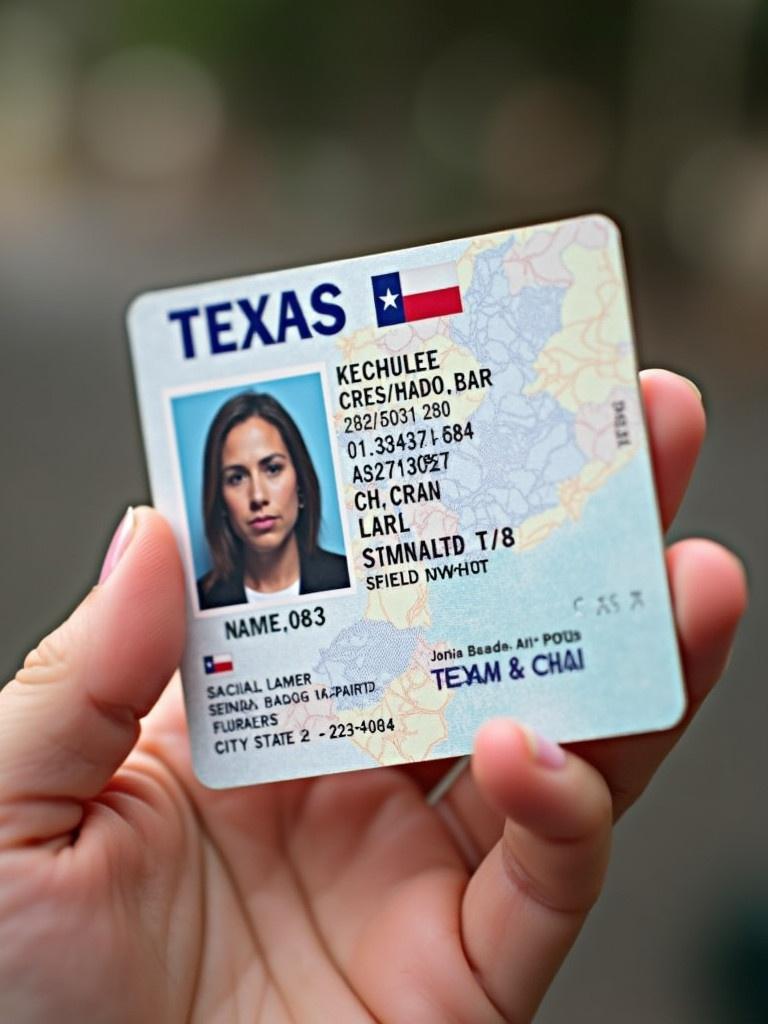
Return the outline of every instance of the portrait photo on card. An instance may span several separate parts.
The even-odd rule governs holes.
[[[199,614],[226,608],[267,607],[313,596],[349,593],[353,582],[344,521],[340,504],[338,466],[331,436],[323,371],[319,368],[276,377],[229,381],[226,386],[169,395],[170,409],[187,530],[188,568]]]

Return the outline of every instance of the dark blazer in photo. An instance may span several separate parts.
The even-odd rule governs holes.
[[[299,594],[303,595],[326,591],[348,588],[350,584],[346,558],[317,547],[311,555],[300,554],[300,579]],[[201,610],[247,603],[242,573],[237,575],[217,582],[206,592],[203,586],[203,579],[197,581],[199,605]]]

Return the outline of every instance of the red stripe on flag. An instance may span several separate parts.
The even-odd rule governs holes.
[[[446,288],[403,296],[404,310],[406,321],[410,321],[459,313],[463,310],[459,286]]]

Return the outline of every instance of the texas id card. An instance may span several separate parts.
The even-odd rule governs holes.
[[[207,786],[225,787],[467,754],[478,726],[492,716],[513,716],[559,742],[665,729],[683,714],[685,698],[665,571],[660,527],[639,392],[619,232],[602,215],[585,217],[348,260],[149,293],[133,302],[128,320],[154,504],[173,526],[185,569],[189,631],[182,672],[195,769]]]

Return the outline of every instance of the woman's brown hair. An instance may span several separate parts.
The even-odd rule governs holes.
[[[289,454],[296,474],[300,505],[296,528],[300,553],[311,554],[316,547],[320,523],[321,503],[319,482],[304,441],[293,419],[280,403],[270,395],[247,391],[234,396],[219,409],[209,429],[205,445],[203,475],[203,513],[206,535],[214,567],[204,580],[203,587],[207,591],[216,583],[243,571],[243,544],[233,531],[228,518],[222,494],[221,454],[227,435],[233,427],[253,417],[261,418],[277,428]]]

